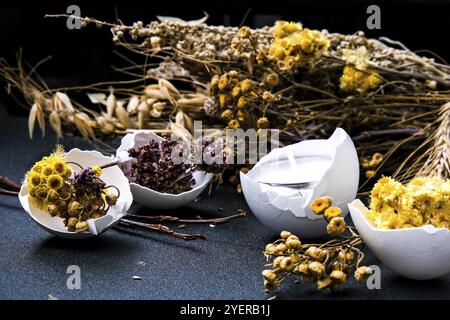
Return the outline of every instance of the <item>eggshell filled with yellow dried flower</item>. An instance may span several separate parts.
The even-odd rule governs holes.
[[[51,192],[59,189],[64,180],[69,178],[72,173],[80,171],[80,168],[73,163],[79,164],[84,168],[93,168],[111,163],[112,159],[96,151],[83,151],[79,149],[72,149],[64,155],[64,159],[67,163],[63,162],[59,163],[56,162],[47,168],[46,166],[40,168],[40,161],[31,169],[21,188],[19,195],[19,199],[22,206],[32,219],[47,231],[59,237],[74,239],[78,239],[87,238],[101,234],[116,224],[127,212],[132,203],[133,199],[129,185],[128,180],[118,166],[113,166],[103,170],[100,178],[108,185],[113,185],[120,191],[120,195],[117,200],[116,204],[110,207],[105,215],[100,217],[86,220],[87,226],[87,230],[82,232],[77,232],[69,231],[62,218],[53,214],[51,206],[47,208],[40,204],[37,197],[32,197],[29,192],[40,192],[34,190],[33,185],[37,186],[39,175],[47,174],[46,181],[46,185]],[[70,170],[66,170],[66,166],[70,166]]]
[[[304,141],[286,147],[275,149],[265,156],[246,174],[240,174],[242,188],[246,200],[250,208],[260,222],[277,233],[283,230],[288,230],[305,238],[313,238],[327,234],[327,222],[323,215],[318,215],[312,212],[311,204],[315,199],[325,196],[331,197],[334,206],[338,207],[342,212],[342,218],[348,213],[347,203],[355,199],[359,180],[359,164],[357,154],[352,140],[343,129],[337,128],[329,139]],[[286,184],[296,184],[300,185],[296,187],[290,187]]]
[[[422,280],[435,279],[450,273],[450,232],[448,228],[437,228],[430,224],[417,227],[394,229],[380,229],[365,216],[369,210],[360,200],[355,200],[348,205],[354,223],[364,242],[381,261],[382,263],[400,275],[411,279]]]

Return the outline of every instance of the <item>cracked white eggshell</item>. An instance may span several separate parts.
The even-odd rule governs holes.
[[[326,222],[323,216],[319,216],[313,213],[310,207],[312,201],[322,196],[329,196],[333,198],[333,206],[339,207],[342,211],[342,217],[348,213],[347,203],[353,200],[356,196],[359,180],[359,163],[355,147],[351,139],[343,129],[337,128],[329,139],[323,140],[307,140],[281,148],[275,149],[265,156],[246,174],[240,173],[242,189],[246,200],[250,208],[260,222],[275,232],[286,230],[294,233],[303,238],[313,238],[326,234]],[[298,190],[290,188],[269,186],[258,181],[277,183],[289,183],[315,181],[315,183],[304,189]]]
[[[437,228],[431,225],[426,225],[421,227],[398,229],[380,229],[375,227],[365,216],[367,209],[363,203],[358,199],[348,204],[352,219],[358,231],[364,242],[379,259],[385,265],[400,275],[410,279],[421,280],[435,279],[450,273],[450,231],[446,228]]]
[[[171,209],[184,206],[195,200],[204,190],[208,185],[213,175],[202,171],[194,171],[193,175],[195,182],[192,189],[178,194],[172,194],[159,192],[133,182],[130,182],[130,187],[135,201],[149,208],[158,209]],[[166,140],[149,130],[136,130],[135,132],[127,134],[122,138],[120,147],[116,151],[116,159],[124,163],[128,167],[133,160],[128,154],[128,150],[131,148],[136,148],[148,144],[151,139],[159,141]]]
[[[115,185],[120,191],[120,196],[116,204],[109,209],[106,215],[100,218],[87,220],[89,230],[84,232],[74,232],[68,231],[64,225],[62,217],[51,217],[48,212],[38,209],[29,202],[27,184],[26,182],[22,185],[19,194],[19,199],[23,208],[34,221],[47,231],[59,237],[73,239],[81,239],[99,235],[113,226],[126,214],[132,203],[133,199],[129,185],[128,180],[118,166],[115,166],[104,169],[101,178],[107,185]],[[76,162],[85,168],[87,167],[100,166],[112,162],[111,158],[103,155],[97,151],[85,151],[75,148],[66,153],[66,161],[71,162]],[[69,164],[74,171],[77,172],[81,169],[73,164]]]

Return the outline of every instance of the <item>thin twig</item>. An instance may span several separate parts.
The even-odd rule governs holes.
[[[246,211],[240,211],[240,212],[232,215],[220,218],[206,219],[182,219],[178,217],[172,216],[163,215],[155,216],[144,216],[132,214],[127,214],[127,218],[133,219],[137,219],[146,221],[151,222],[167,222],[171,223],[194,224],[221,224],[226,223],[234,219],[247,216],[248,212]]]
[[[18,192],[14,191],[7,190],[3,189],[0,189],[0,193],[1,195],[16,196],[16,198],[19,194]]]
[[[15,191],[19,191],[21,189],[21,185],[11,180],[7,177],[0,176],[0,185],[2,185],[6,187]]]
[[[170,235],[177,238],[180,238],[187,241],[192,240],[201,239],[205,239],[207,238],[203,235],[198,233],[192,234],[180,233],[175,231],[171,229],[166,226],[159,224],[148,224],[140,222],[138,222],[126,219],[121,219],[119,223],[119,225],[123,226],[132,227],[137,227],[159,232]]]

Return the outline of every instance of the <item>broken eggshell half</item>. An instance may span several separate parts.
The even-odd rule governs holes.
[[[398,274],[407,278],[418,280],[426,280],[438,278],[450,273],[450,231],[446,228],[437,228],[431,225],[427,225],[420,227],[396,229],[379,229],[366,219],[365,215],[368,209],[361,201],[357,199],[348,204],[352,219],[358,231],[364,242],[370,249],[381,261],[385,265]]]
[[[130,181],[130,187],[135,201],[146,207],[156,209],[172,209],[186,205],[195,200],[204,190],[208,185],[213,175],[212,174],[197,170],[193,172],[193,176],[196,181],[191,190],[176,194],[165,193],[157,191]],[[138,130],[124,136],[121,141],[121,144],[116,152],[116,159],[121,162],[124,170],[128,170],[133,160],[128,153],[129,148],[137,148],[146,145],[152,140],[162,141],[166,139],[159,136],[150,130]]]
[[[333,206],[339,207],[342,211],[342,217],[348,213],[347,203],[355,198],[357,191],[359,179],[359,163],[355,147],[351,139],[343,129],[337,128],[329,139],[323,140],[307,140],[281,148],[275,149],[265,156],[246,174],[240,172],[240,177],[243,193],[250,208],[261,223],[276,232],[287,230],[303,238],[312,238],[321,236],[327,233],[326,229],[327,223],[323,216],[315,215],[309,207],[312,201],[322,196],[329,196],[333,198]],[[299,188],[287,186],[280,186],[280,184],[297,184],[300,183],[305,184]]]
[[[59,237],[73,239],[80,239],[87,238],[99,235],[113,226],[126,214],[132,203],[133,199],[127,179],[119,167],[113,166],[103,170],[103,173],[100,178],[108,185],[115,185],[120,191],[120,196],[114,206],[110,207],[106,215],[96,219],[88,219],[87,222],[89,227],[88,231],[82,232],[74,232],[68,231],[63,222],[63,219],[59,217],[52,217],[48,212],[38,209],[29,202],[28,195],[27,183],[22,184],[19,194],[19,199],[22,206],[32,219],[47,231]],[[100,166],[111,163],[111,158],[103,155],[97,151],[85,151],[75,148],[66,153],[66,162],[74,162],[79,164],[84,168],[96,166]],[[79,172],[80,168],[74,164],[69,164],[75,172]]]

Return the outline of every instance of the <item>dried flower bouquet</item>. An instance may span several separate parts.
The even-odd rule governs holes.
[[[80,88],[48,89],[44,83],[33,79],[19,62],[18,68],[13,68],[3,61],[0,66],[0,72],[12,85],[22,91],[31,107],[29,124],[31,134],[35,121],[44,130],[46,116],[58,136],[70,132],[78,132],[86,138],[96,141],[104,141],[137,128],[150,128],[165,133],[176,131],[181,127],[192,133],[192,120],[203,120],[203,128],[280,128],[280,139],[283,144],[329,135],[338,125],[348,131],[357,145],[365,180],[361,187],[365,190],[382,173],[392,175],[401,181],[406,181],[420,173],[448,179],[450,171],[444,159],[448,159],[449,141],[448,125],[450,92],[450,67],[437,56],[430,58],[421,56],[411,51],[401,43],[387,38],[367,39],[362,32],[349,35],[306,29],[299,23],[279,21],[272,27],[257,29],[205,25],[205,19],[187,22],[176,18],[162,17],[148,24],[137,22],[130,26],[79,17],[85,27],[91,23],[110,27],[115,43],[131,52],[142,54],[148,63],[139,64],[120,54],[131,66],[117,70],[129,75],[132,80]],[[94,111],[91,106],[82,105],[68,96],[67,91],[78,89],[90,94],[91,102],[100,105],[99,111]],[[156,84],[144,85],[150,79],[154,79]]]

